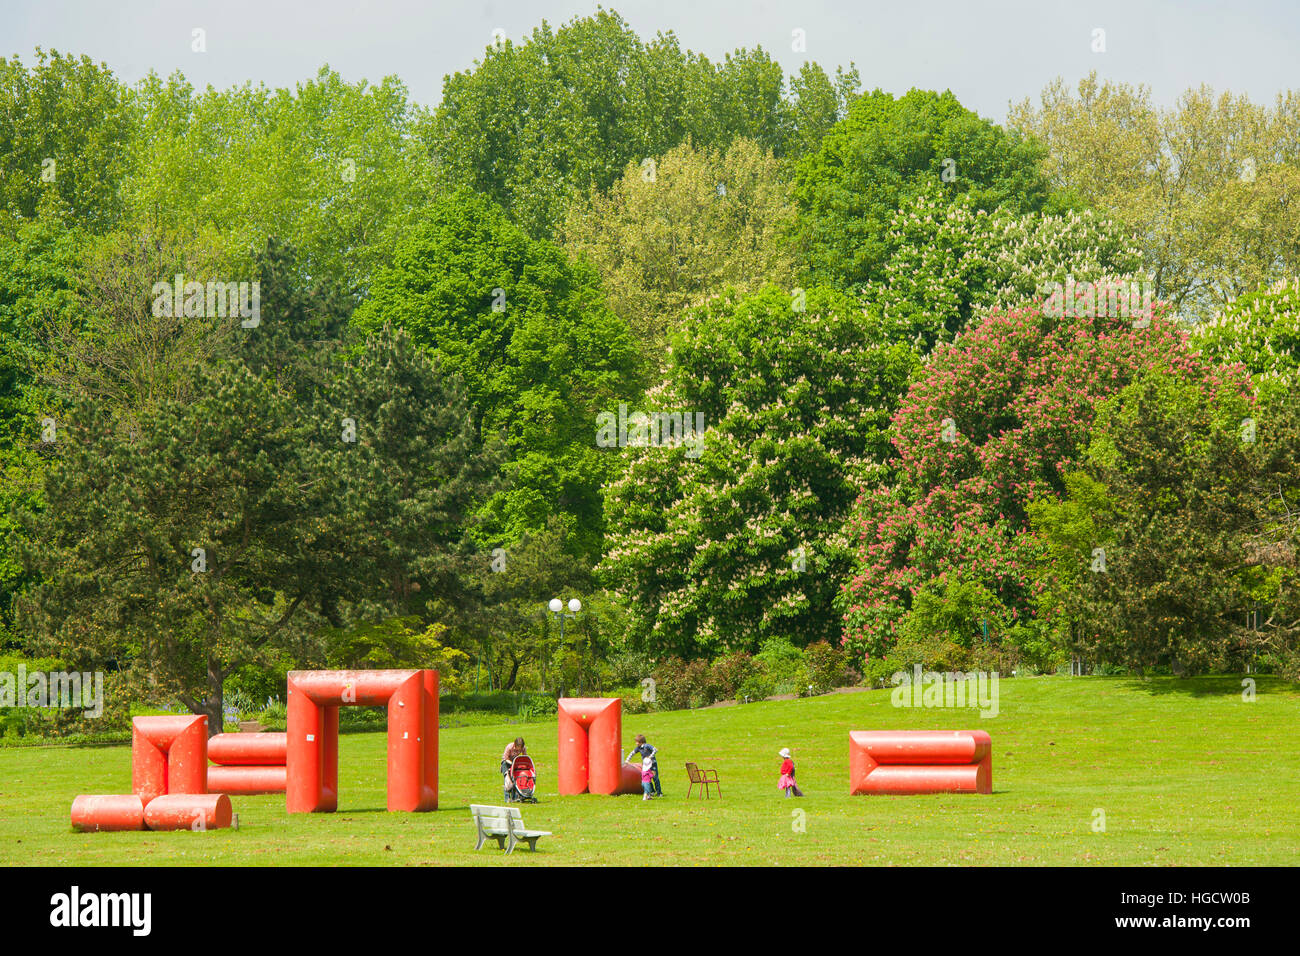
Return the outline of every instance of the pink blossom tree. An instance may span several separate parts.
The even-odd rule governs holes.
[[[898,455],[865,489],[845,527],[856,549],[856,566],[839,594],[847,646],[869,660],[887,655],[920,589],[975,582],[996,598],[985,621],[991,642],[1018,641],[1033,631],[1034,561],[1042,546],[1030,527],[1026,508],[1039,497],[1063,495],[1065,476],[1086,443],[1097,403],[1122,389],[1149,367],[1209,373],[1175,319],[1159,304],[1138,315],[1110,315],[1104,286],[1087,291],[1092,307],[1045,308],[1040,298],[1024,308],[994,311],[973,323],[952,343],[936,347],[892,418],[891,442]]]

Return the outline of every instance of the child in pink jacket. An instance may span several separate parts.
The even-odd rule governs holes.
[[[802,793],[795,782],[795,768],[791,756],[790,748],[782,748],[778,754],[784,759],[780,769],[780,775],[778,787],[783,790],[786,797],[801,797]]]

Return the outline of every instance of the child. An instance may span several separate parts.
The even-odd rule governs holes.
[[[651,758],[653,771],[654,783],[653,792],[655,797],[661,797],[662,793],[657,758],[657,748],[647,743],[645,735],[639,733],[635,738],[637,745],[630,753],[627,758],[630,762],[633,755],[639,755]]]
[[[778,754],[784,759],[780,769],[779,788],[783,790],[786,797],[801,797],[802,795],[795,781],[795,768],[791,756],[790,748],[782,748]]]
[[[645,756],[642,761],[642,771],[641,775],[643,790],[643,801],[648,801],[654,796],[653,789],[654,772],[653,769],[653,759],[649,756]]]

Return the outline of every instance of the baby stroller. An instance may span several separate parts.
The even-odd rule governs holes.
[[[511,788],[507,798],[508,802],[519,802],[538,803],[534,795],[536,775],[534,765],[530,757],[524,753],[514,758],[508,772]]]

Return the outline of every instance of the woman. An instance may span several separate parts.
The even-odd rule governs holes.
[[[512,743],[507,745],[503,753],[500,770],[503,776],[503,787],[504,799],[509,802],[512,792],[512,781],[510,775],[510,770],[515,757],[527,753],[523,737],[517,737]]]

